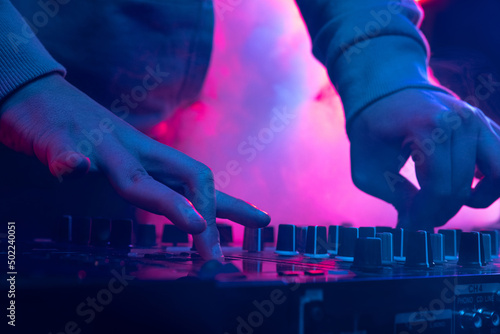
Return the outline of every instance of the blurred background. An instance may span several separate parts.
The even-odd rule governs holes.
[[[271,1],[253,0],[236,2],[234,6],[220,6],[221,1],[215,1],[216,13],[215,45],[208,75],[200,101],[186,109],[178,111],[173,117],[157,126],[154,132],[157,139],[182,151],[205,163],[214,170],[218,189],[251,202],[270,213],[273,224],[322,225],[349,222],[355,226],[396,225],[397,214],[392,206],[361,192],[353,185],[350,175],[349,143],[345,134],[343,113],[339,98],[329,81],[324,68],[311,54],[311,43],[302,19],[293,1],[285,0]],[[468,102],[480,108],[497,121],[500,103],[498,71],[500,57],[500,24],[496,18],[500,11],[500,2],[493,0],[421,0],[425,15],[422,29],[429,41],[432,51],[431,65],[436,78]],[[476,210],[464,208],[446,227],[470,229],[495,225],[500,215],[500,208],[497,202],[488,209]],[[137,216],[141,222],[163,224],[166,219],[142,212]],[[415,181],[409,162],[403,169],[405,175]],[[237,242],[242,239],[241,227],[236,227],[235,237]]]

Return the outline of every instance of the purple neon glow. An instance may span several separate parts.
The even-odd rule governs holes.
[[[156,128],[156,133],[166,143],[205,163],[214,170],[218,189],[247,200],[271,214],[272,224],[287,223],[306,225],[351,222],[356,226],[391,225],[396,224],[396,212],[391,206],[358,190],[351,182],[349,160],[349,145],[345,132],[340,99],[329,83],[325,70],[311,55],[311,45],[303,22],[293,1],[275,1],[253,0],[244,1],[230,10],[217,8],[215,39],[212,63],[200,102],[184,110],[180,110],[172,119]],[[463,209],[447,226],[452,228],[483,226],[497,220],[500,211],[498,202],[486,210]],[[277,109],[279,114],[286,110],[293,115],[288,118],[288,124],[274,120],[273,127],[276,131],[268,130]],[[260,136],[258,149],[254,147],[255,156],[251,153],[249,136]],[[164,218],[158,219],[142,213],[141,221],[164,223]],[[242,227],[235,226],[235,240],[240,242],[243,236]],[[415,180],[411,165],[404,166],[404,173]],[[241,144],[245,153],[237,152]]]

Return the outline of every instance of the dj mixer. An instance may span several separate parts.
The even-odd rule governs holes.
[[[434,233],[397,229],[386,227],[308,226],[282,225],[260,229],[245,229],[242,248],[234,245],[231,225],[218,224],[224,256],[224,261],[203,261],[188,240],[188,235],[171,225],[164,225],[161,242],[157,242],[155,225],[133,225],[131,221],[64,216],[59,223],[60,230],[54,240],[40,239],[16,245],[16,263],[15,284],[3,284],[1,294],[15,293],[15,327],[9,325],[6,333],[209,333],[234,334],[238,333],[351,334],[388,333],[402,334],[441,333],[500,333],[500,289],[499,232],[494,230],[474,232],[455,230],[439,230]],[[1,254],[11,256],[4,246]]]

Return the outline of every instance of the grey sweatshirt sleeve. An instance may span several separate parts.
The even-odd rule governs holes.
[[[313,55],[326,66],[330,79],[336,88],[342,100],[348,126],[354,117],[371,104],[389,95],[407,88],[419,88],[435,90],[451,93],[444,88],[430,83],[427,74],[429,48],[426,40],[419,29],[423,13],[413,0],[296,0],[313,42]]]
[[[60,64],[56,62],[38,40],[33,32],[18,12],[8,0],[0,0],[0,103],[7,96],[23,85],[41,76],[53,72],[57,72],[65,76],[65,70]]]

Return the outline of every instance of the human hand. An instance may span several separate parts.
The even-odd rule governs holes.
[[[360,189],[393,205],[398,210],[398,226],[414,230],[421,229],[431,230],[435,227],[443,225],[458,212],[463,205],[479,208],[489,207],[500,195],[500,133],[498,125],[486,117],[481,111],[450,95],[432,90],[406,89],[376,102],[364,110],[349,124],[348,133],[351,143],[351,167],[353,182]],[[414,160],[419,189],[399,173],[409,156]],[[472,183],[477,168],[483,177],[473,190]]]
[[[215,223],[216,216],[229,219],[248,227],[265,227],[270,221],[270,217],[264,212],[245,202],[215,190],[213,174],[207,166],[170,147],[164,145],[146,136],[75,88],[58,74],[51,74],[30,83],[18,90],[0,105],[0,142],[17,151],[36,156],[41,162],[48,166],[52,174],[60,179],[79,176],[91,171],[98,171],[105,174],[117,193],[132,204],[150,212],[165,216],[181,229],[192,234],[199,252],[204,259],[220,258],[222,254],[219,243],[219,236]]]

